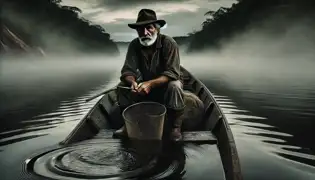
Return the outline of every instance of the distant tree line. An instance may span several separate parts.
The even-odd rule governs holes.
[[[189,42],[188,36],[176,36],[172,38],[178,43],[176,44],[180,45],[178,46],[183,45]]]
[[[189,41],[189,40],[188,36],[176,36],[172,37],[176,42],[179,46],[187,44]],[[124,41],[117,41],[116,44],[120,46],[128,46],[130,42],[128,41],[122,42]]]
[[[110,35],[101,26],[93,24],[87,20],[79,17],[80,9],[76,7],[66,6],[62,6],[59,4],[62,0],[1,0],[3,9],[2,20],[6,26],[16,33],[28,44],[40,47],[45,51],[60,52],[69,50],[84,53],[100,53],[116,55],[119,53],[117,45],[110,39]]]
[[[208,48],[220,49],[220,42],[228,39],[234,35],[239,32],[243,32],[248,26],[252,22],[258,22],[264,20],[268,14],[272,11],[281,11],[287,8],[293,12],[292,21],[294,18],[294,16],[298,16],[301,14],[314,12],[315,1],[305,0],[298,0],[300,1],[292,0],[238,0],[238,2],[233,4],[230,8],[221,7],[216,11],[210,11],[204,14],[208,17],[202,24],[202,30],[189,34],[190,40],[188,48],[188,52],[192,52]]]

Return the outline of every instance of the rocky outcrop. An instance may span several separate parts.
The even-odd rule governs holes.
[[[27,44],[11,31],[4,25],[2,25],[1,32],[2,30],[1,37],[1,41],[0,39],[1,46],[4,51],[9,51],[11,49],[15,50],[13,49],[24,51],[28,51],[30,48]]]

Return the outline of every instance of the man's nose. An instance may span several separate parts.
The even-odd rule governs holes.
[[[143,31],[144,35],[149,35],[150,34],[148,30],[147,30],[145,27]]]

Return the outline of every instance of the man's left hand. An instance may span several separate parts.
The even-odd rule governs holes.
[[[152,87],[152,83],[150,81],[146,81],[141,83],[138,85],[138,87],[137,92],[141,94],[149,94],[149,91],[150,93]]]

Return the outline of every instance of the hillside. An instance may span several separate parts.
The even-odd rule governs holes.
[[[272,16],[282,16],[284,20],[289,20],[295,21],[300,18],[314,16],[314,9],[315,1],[303,0],[298,1],[292,0],[254,0],[256,1],[248,0],[237,0],[240,1],[229,8],[222,7],[216,11],[208,11],[205,15],[209,17],[203,24],[203,29],[191,35],[188,50],[188,52],[195,52],[209,48],[216,49],[220,49],[221,44],[232,38],[236,35],[250,29],[252,26],[258,27],[265,21]],[[277,36],[283,32],[283,26],[288,22],[283,22],[279,21],[278,23],[274,23],[273,26],[266,30],[270,31],[270,34]]]
[[[9,27],[10,31],[14,33],[27,44],[31,47],[39,47],[47,53],[95,53],[111,55],[116,55],[119,53],[117,45],[110,39],[110,35],[99,25],[94,25],[88,21],[79,17],[78,14],[82,11],[75,7],[63,6],[59,5],[57,0],[2,0],[2,21],[5,26]],[[1,30],[4,31],[4,25]]]

